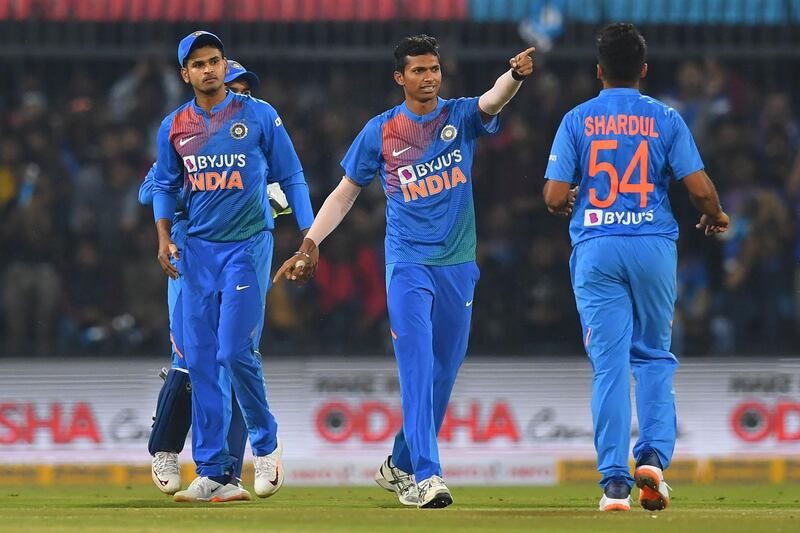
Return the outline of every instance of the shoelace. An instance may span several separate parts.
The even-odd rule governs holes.
[[[164,473],[179,474],[179,468],[177,458],[170,454],[163,452],[158,452],[155,457],[154,464],[154,468],[156,472],[162,474]]]
[[[203,477],[196,477],[191,483],[187,489],[187,491],[191,491],[195,488],[200,488],[204,493],[208,490],[213,488],[211,484],[213,481],[207,478]]]
[[[268,471],[273,469],[277,467],[277,463],[272,457],[268,456],[261,457],[255,457],[254,464],[254,473],[257,475],[268,475]]]
[[[391,484],[395,485],[401,496],[407,497],[411,494],[417,492],[417,486],[414,475],[406,472],[388,463],[387,466],[392,479],[388,480]]]
[[[443,480],[438,476],[432,476],[419,484],[419,496],[420,500],[424,500],[427,492],[431,489],[434,482],[443,484]]]

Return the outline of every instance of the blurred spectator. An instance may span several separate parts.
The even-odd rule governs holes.
[[[165,114],[179,105],[187,95],[174,64],[147,59],[138,62],[74,66],[51,79],[33,69],[11,82],[13,89],[3,94],[0,123],[0,273],[3,282],[0,333],[4,355],[50,353],[59,348],[70,353],[168,353],[165,281],[154,258],[156,245],[151,212],[136,205],[136,189],[154,157],[155,130]],[[800,124],[797,120],[797,100],[787,77],[769,78],[713,58],[681,61],[673,71],[662,64],[647,80],[647,93],[659,96],[678,109],[695,134],[707,168],[717,185],[734,224],[724,239],[703,239],[693,227],[697,217],[679,184],[670,200],[682,227],[674,349],[681,355],[713,352],[772,353],[795,346],[800,328]],[[525,354],[582,352],[568,266],[570,252],[566,221],[550,218],[541,202],[542,176],[554,132],[565,112],[600,89],[586,60],[556,64],[545,56],[537,62],[537,73],[502,114],[502,134],[480,141],[473,175],[481,278],[477,288],[471,343],[472,352]],[[263,346],[264,352],[379,353],[389,349],[383,259],[385,197],[377,183],[362,192],[344,228],[326,241],[317,279],[300,289],[283,283],[270,292]],[[262,95],[277,107],[295,142],[317,207],[342,177],[339,161],[362,124],[378,112],[401,101],[401,94],[384,63],[333,63],[326,59],[309,65],[292,62],[248,66],[263,75]],[[443,86],[443,94],[480,93],[495,80],[499,66],[488,60],[455,61],[444,57],[444,69],[459,72],[460,87]],[[278,221],[274,262],[279,264],[300,240],[292,221],[287,216]],[[359,69],[357,82],[343,66]]]
[[[683,62],[678,68],[677,75],[677,86],[671,91],[659,97],[662,101],[678,110],[691,130],[696,141],[701,145],[709,138],[709,128],[715,120],[730,113],[731,107],[726,85],[726,73],[715,61],[708,61],[705,66],[693,60]]]
[[[96,242],[86,237],[71,248],[72,254],[66,268],[65,285],[64,319],[61,326],[61,341],[64,348],[84,350],[95,353],[111,347],[112,321],[118,315],[117,311],[121,305],[128,305],[119,298],[122,294],[118,282],[118,274],[114,269],[108,268],[108,262],[99,249]]]
[[[53,218],[55,200],[51,181],[35,163],[29,163],[25,167],[17,187],[15,203],[6,213],[0,230],[7,261],[2,277],[4,293],[3,304],[6,326],[6,353],[14,355],[51,353],[55,330],[56,312],[60,297],[61,280],[56,267],[62,244],[56,233],[57,221]]]

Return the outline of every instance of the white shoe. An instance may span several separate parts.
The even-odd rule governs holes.
[[[610,498],[604,494],[599,503],[599,511],[630,511],[630,497],[622,498]]]
[[[641,465],[636,468],[634,476],[635,483],[640,488],[639,497],[639,503],[644,509],[652,511],[661,510],[665,509],[668,505],[670,500],[669,493],[670,488],[664,480],[662,469],[651,465]]]
[[[603,492],[603,496],[599,503],[599,511],[630,511],[630,487],[627,481],[619,477],[611,479],[605,486]]]
[[[278,437],[276,449],[271,453],[265,456],[256,456],[253,458],[255,477],[255,491],[258,496],[262,498],[270,497],[280,489],[284,480],[284,472],[281,461],[282,449],[282,442]]]
[[[180,466],[177,453],[167,452],[157,452],[152,459],[151,476],[154,483],[163,493],[171,495],[176,493],[181,488]]]
[[[419,497],[418,508],[443,508],[448,506],[453,503],[452,495],[441,477],[434,475],[429,478],[424,480],[418,484]]]
[[[179,502],[225,502],[241,500],[247,501],[251,500],[251,496],[249,492],[241,487],[231,483],[223,485],[206,477],[199,477],[194,479],[187,489],[176,493],[174,497],[174,501]]]
[[[374,477],[377,484],[388,491],[396,493],[401,504],[411,506],[417,506],[419,502],[419,491],[414,476],[391,464],[391,454],[377,471]]]

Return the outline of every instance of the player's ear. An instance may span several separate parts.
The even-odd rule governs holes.
[[[600,64],[597,64],[596,67],[596,77],[598,80],[602,80],[603,78],[603,72],[602,68]]]
[[[648,72],[648,64],[646,63],[644,63],[640,73],[640,78],[645,78]]]
[[[188,84],[190,83],[188,69],[184,67],[182,67],[180,73],[184,83]]]
[[[398,71],[394,71],[394,79],[397,84],[401,86],[405,86],[404,77],[402,73]]]

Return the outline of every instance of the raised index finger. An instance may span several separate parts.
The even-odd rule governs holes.
[[[517,55],[519,56],[516,57],[530,56],[534,51],[535,53],[535,47],[529,47],[529,48]]]

